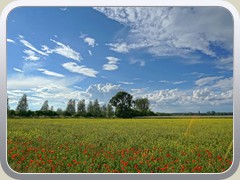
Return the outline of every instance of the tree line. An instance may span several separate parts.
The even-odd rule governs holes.
[[[7,99],[7,107],[8,117],[82,117],[111,118],[115,117],[124,118],[128,118],[144,116],[224,116],[228,115],[232,116],[234,114],[231,112],[221,112],[209,111],[205,113],[200,113],[200,111],[196,113],[191,112],[185,113],[167,113],[155,112],[151,111],[150,106],[150,101],[146,98],[139,98],[134,100],[132,95],[124,91],[120,91],[113,96],[107,104],[100,105],[97,99],[86,104],[85,99],[80,100],[77,102],[73,99],[69,99],[66,107],[64,110],[60,108],[54,110],[53,106],[50,107],[47,100],[44,101],[40,109],[35,111],[30,110],[28,104],[27,95],[23,94],[19,101],[15,110],[10,109],[9,102],[8,104],[9,99]]]
[[[150,110],[150,101],[146,98],[141,98],[134,100],[132,95],[126,92],[121,91],[111,98],[108,104],[99,105],[98,98],[86,104],[85,99],[80,100],[77,102],[73,99],[69,99],[67,103],[66,109],[59,108],[56,110],[54,110],[53,106],[49,106],[48,100],[44,101],[40,109],[35,111],[30,110],[28,104],[27,95],[23,93],[23,95],[18,102],[17,106],[15,110],[11,109],[8,103],[9,99],[7,99],[7,107],[8,117],[44,117],[42,116],[49,117],[61,117],[59,116],[68,117],[94,117],[98,118],[102,117],[107,118],[117,117],[124,118],[130,118],[138,116],[152,116],[156,114]]]

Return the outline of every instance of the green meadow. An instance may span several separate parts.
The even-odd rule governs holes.
[[[147,119],[70,119],[7,119],[7,159],[10,167],[15,171],[23,173],[219,173],[225,171],[231,166],[233,157],[233,149],[232,145],[233,135],[233,122],[232,118],[196,118]]]

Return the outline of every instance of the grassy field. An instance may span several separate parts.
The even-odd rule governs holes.
[[[95,173],[93,172],[105,173],[203,173],[223,172],[231,166],[233,154],[232,153],[232,136],[233,122],[231,118],[222,119],[212,118],[208,119],[192,118],[187,119],[8,119],[7,157],[10,167],[17,172],[36,173]]]

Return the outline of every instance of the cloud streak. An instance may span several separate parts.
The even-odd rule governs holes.
[[[66,45],[60,42],[56,41],[52,39],[50,39],[52,42],[56,44],[56,47],[52,49],[51,50],[48,46],[44,45],[43,44],[42,49],[45,53],[50,54],[55,53],[65,57],[71,59],[78,61],[80,61],[82,58],[79,52],[78,52],[74,50],[68,45]]]
[[[26,40],[25,40],[23,36],[19,35],[20,40],[19,40],[23,45],[27,47],[33,51],[38,53],[39,54],[43,55],[44,56],[48,56],[48,54],[44,52],[39,50],[32,45],[31,43]]]
[[[110,57],[106,57],[106,58],[108,61],[108,63],[103,65],[103,70],[110,71],[117,70],[118,68],[118,64],[117,66],[119,60],[120,61],[120,59],[117,59],[119,58],[109,56]]]
[[[24,50],[23,52],[28,56],[23,56],[24,60],[28,61],[26,60],[35,61],[36,61],[40,59],[40,57],[36,55],[36,53],[34,51],[30,50]]]
[[[24,73],[24,71],[20,69],[16,68],[13,68],[13,70],[17,72]]]
[[[67,62],[69,63],[65,63],[61,65],[66,69],[71,72],[80,74],[91,77],[97,77],[95,76],[99,73],[93,69],[89,68],[88,68],[83,65],[80,66],[73,62]]]
[[[36,69],[46,75],[58,77],[66,77],[62,74],[61,74],[54,72],[44,69]]]

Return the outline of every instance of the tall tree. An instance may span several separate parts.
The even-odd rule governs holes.
[[[88,116],[93,116],[94,112],[93,104],[92,101],[90,101],[87,107],[87,110]]]
[[[77,114],[81,116],[85,116],[86,114],[86,109],[85,100],[83,99],[79,101],[77,105]]]
[[[67,114],[74,115],[76,111],[76,107],[75,100],[71,99],[67,102],[69,103],[67,105],[66,112]]]
[[[96,98],[93,104],[93,116],[96,117],[100,117],[101,115],[101,108],[97,99]]]
[[[41,111],[45,111],[45,112],[49,110],[48,100],[45,100],[40,110]]]
[[[114,113],[113,108],[110,103],[108,103],[107,108],[107,112],[106,117],[110,118],[114,116]]]
[[[16,111],[20,112],[24,112],[28,111],[28,107],[27,96],[28,95],[24,94],[23,95],[19,101],[17,107],[16,106]]]
[[[101,116],[103,117],[107,117],[107,107],[104,103],[104,105],[102,105],[101,110]]]
[[[119,91],[114,97],[112,97],[109,103],[113,106],[115,107],[115,113],[117,117],[125,118],[132,117],[132,109],[131,109],[133,101],[132,99],[132,95],[131,95],[128,93],[123,91]]]
[[[140,111],[141,112],[145,112],[149,110],[149,106],[150,104],[148,99],[146,98],[138,98],[140,99],[136,99],[134,102],[134,103],[136,110]]]

